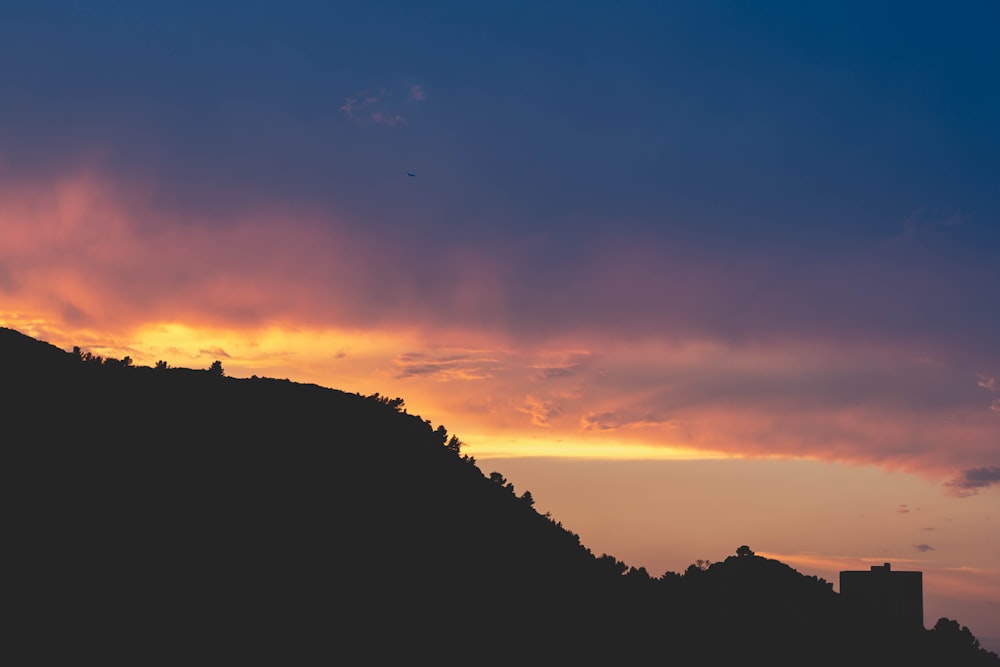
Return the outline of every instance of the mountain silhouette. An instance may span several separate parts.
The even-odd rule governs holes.
[[[929,629],[887,630],[847,614],[831,584],[743,548],[720,562],[692,564],[685,572],[654,577],[607,554],[595,555],[558,520],[535,510],[529,490],[515,490],[499,471],[485,472],[445,428],[406,411],[402,398],[364,396],[284,379],[227,377],[220,361],[205,369],[135,366],[130,359],[104,359],[76,348],[71,352],[0,327],[0,372],[9,523],[7,529],[9,635],[20,648],[18,664],[53,664],[71,658],[108,664],[246,664],[645,665],[728,665],[744,661],[774,665],[1000,665],[1000,657],[982,649],[968,630],[949,618]]]

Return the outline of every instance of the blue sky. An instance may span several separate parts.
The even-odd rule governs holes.
[[[1,57],[7,62],[3,136],[10,158],[36,163],[101,147],[121,169],[144,169],[188,195],[210,179],[235,189],[254,183],[257,196],[291,196],[342,206],[345,193],[358,213],[387,213],[364,200],[390,194],[380,181],[409,168],[420,171],[436,194],[447,192],[460,200],[420,222],[462,229],[490,201],[495,224],[513,232],[542,224],[603,234],[611,214],[637,233],[712,244],[783,243],[812,250],[814,244],[885,240],[916,214],[929,224],[958,215],[995,243],[988,221],[997,213],[992,173],[998,138],[997,48],[990,32],[998,11],[987,3],[949,12],[912,2],[904,12],[880,10],[869,3],[769,3],[766,10],[738,3],[704,3],[676,9],[667,3],[507,3],[497,6],[463,3],[270,4],[176,3],[157,8],[110,3],[31,3],[5,11]],[[346,98],[364,91],[387,95],[380,107],[406,118],[405,128],[345,126],[339,110]],[[408,89],[421,85],[427,99],[408,105]]]

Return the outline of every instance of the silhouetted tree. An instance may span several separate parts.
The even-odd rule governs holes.
[[[398,397],[391,399],[387,396],[383,396],[376,392],[367,397],[400,412],[405,412],[404,406],[405,404],[404,399]]]
[[[711,564],[709,560],[698,559],[685,570],[685,575],[696,575],[701,573],[707,571]]]
[[[166,361],[162,360],[158,360],[155,365],[155,369],[158,370],[165,370],[168,368],[168,364]]]
[[[932,636],[935,649],[941,654],[954,656],[963,655],[970,659],[976,657],[985,661],[991,654],[981,647],[980,642],[967,627],[961,626],[957,621],[943,617],[938,620],[933,629]]]
[[[683,576],[673,571],[666,571],[660,576],[660,581],[672,584],[677,582],[681,580]]]
[[[750,547],[746,545],[742,545],[737,549],[736,554],[739,557],[746,557],[755,555],[753,551]]]
[[[618,575],[623,575],[629,567],[625,563],[620,561],[612,556],[607,554],[603,554],[596,559],[599,566],[603,569],[611,573]]]
[[[220,377],[224,375],[224,370],[220,360],[215,360],[208,369],[209,373],[216,376]]]
[[[74,346],[72,354],[79,360],[86,363],[96,365],[101,365],[104,363],[104,359],[100,356],[88,351],[83,352],[79,346]]]
[[[128,367],[132,365],[132,360],[130,356],[126,356],[121,359],[117,359],[109,357],[105,360],[105,364],[112,367],[120,367],[124,368]]]

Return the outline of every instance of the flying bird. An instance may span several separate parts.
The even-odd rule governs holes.
[[[415,174],[411,172],[407,171],[407,175],[410,177],[415,177]]]

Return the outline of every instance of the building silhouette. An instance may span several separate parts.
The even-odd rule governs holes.
[[[845,609],[856,620],[874,630],[903,630],[924,629],[922,586],[922,571],[892,571],[889,563],[879,566],[874,564],[869,571],[840,571],[840,593]]]

